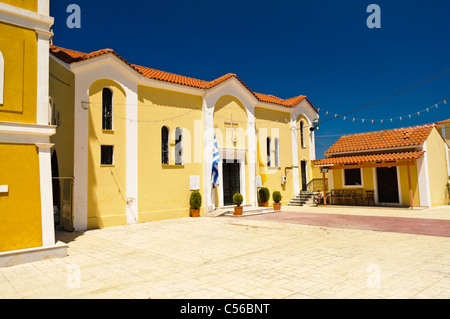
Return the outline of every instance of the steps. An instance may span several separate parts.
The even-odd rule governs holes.
[[[315,193],[303,191],[300,193],[295,195],[288,203],[289,206],[301,206],[308,205],[308,206],[313,204],[313,197]]]
[[[258,215],[256,214],[272,213],[276,212],[273,207],[253,207],[249,205],[243,205],[243,215],[241,216]],[[219,207],[215,210],[204,215],[204,217],[217,217],[225,215],[227,216],[234,215],[234,206],[226,206],[222,207]]]

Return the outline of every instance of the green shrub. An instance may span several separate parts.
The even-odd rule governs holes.
[[[202,197],[199,191],[193,191],[190,196],[190,207],[193,209],[200,209],[200,208],[202,204]]]
[[[265,203],[263,202],[268,202],[270,197],[270,192],[268,188],[264,187],[263,187],[259,189],[259,194],[260,202]]]
[[[281,201],[282,197],[281,193],[278,191],[274,191],[272,195],[273,200],[275,203],[279,203]]]
[[[233,196],[233,201],[238,207],[242,204],[243,200],[243,196],[239,193],[235,193]]]

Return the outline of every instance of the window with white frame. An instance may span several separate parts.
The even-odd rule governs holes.
[[[361,169],[357,168],[355,169],[344,169],[344,186],[361,186],[362,184],[362,182]]]
[[[304,131],[304,121],[300,121],[300,133],[301,147],[304,148],[305,148],[305,144]]]
[[[161,150],[162,160],[162,164],[167,165],[169,164],[169,140],[170,142],[169,135],[169,129],[167,126],[163,126],[161,130]]]
[[[279,142],[279,138],[275,138],[274,141],[274,148],[275,153],[274,155],[275,167],[279,167],[280,166],[280,162],[279,155],[280,157]]]
[[[105,130],[113,130],[113,124],[112,120],[113,114],[113,94],[111,90],[107,88],[104,88],[102,92],[102,129]]]
[[[112,145],[101,145],[101,165],[114,165],[114,146]]]
[[[267,166],[270,167],[271,165],[271,138],[269,137],[267,137],[266,141],[267,161]]]
[[[175,131],[175,165],[182,165],[183,163],[183,154],[182,135],[182,129],[178,127]]]

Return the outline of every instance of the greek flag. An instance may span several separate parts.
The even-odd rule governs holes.
[[[212,150],[213,156],[212,171],[211,180],[212,178],[213,188],[214,190],[218,185],[218,177],[219,173],[218,166],[220,162],[219,152],[216,137],[216,135],[214,135],[213,148],[213,152]]]

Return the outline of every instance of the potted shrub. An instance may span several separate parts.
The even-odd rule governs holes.
[[[243,197],[242,194],[238,193],[235,193],[233,196],[233,201],[237,206],[234,207],[234,214],[237,215],[242,215],[243,211],[243,207],[241,205],[243,201]]]
[[[268,203],[270,196],[270,192],[268,188],[264,187],[263,187],[259,189],[259,196],[260,202],[262,207],[268,207]]]
[[[190,196],[190,200],[191,216],[194,217],[199,217],[200,215],[200,208],[202,204],[202,197],[199,191],[193,191]]]
[[[281,191],[274,191],[272,195],[272,197],[274,202],[273,207],[274,205],[274,210],[278,211],[281,210],[281,202],[282,196],[280,192]]]

